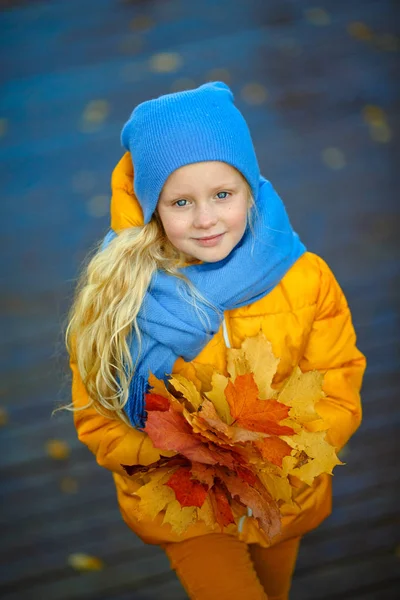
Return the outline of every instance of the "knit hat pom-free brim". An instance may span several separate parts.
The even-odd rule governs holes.
[[[222,161],[234,167],[243,174],[251,187],[254,199],[257,200],[260,172],[251,137],[246,121],[234,104],[233,93],[224,82],[211,82],[194,89],[166,95],[139,104],[134,110],[122,130],[121,137],[122,144],[131,154],[134,167],[134,189],[143,211],[145,224],[149,222],[156,208],[160,193],[169,175],[179,168],[192,163],[208,161]]]

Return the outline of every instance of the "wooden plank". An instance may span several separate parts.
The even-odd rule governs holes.
[[[397,557],[392,553],[384,553],[381,555],[377,554],[360,560],[348,560],[344,556],[343,563],[332,566],[328,565],[305,575],[296,574],[292,589],[292,596],[298,600],[319,600],[327,597],[328,591],[331,596],[340,597],[344,594],[357,593],[357,589],[372,586],[379,586],[398,577],[399,570]]]
[[[171,580],[172,576],[170,571],[169,562],[166,556],[160,553],[158,549],[152,551],[152,556],[145,550],[142,556],[131,559],[124,554],[125,561],[122,556],[120,562],[107,568],[100,572],[74,573],[71,568],[53,573],[54,580],[42,581],[38,580],[29,584],[29,593],[32,598],[50,598],[54,600],[80,600],[86,597],[94,598],[110,594],[115,590],[130,588],[132,595],[137,590],[158,582],[162,583]],[[0,589],[2,600],[21,600],[21,592],[26,591],[27,581],[20,585],[14,584],[9,588]]]

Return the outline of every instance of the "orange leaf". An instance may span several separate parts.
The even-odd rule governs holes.
[[[280,439],[279,437],[274,436],[266,438],[262,441],[255,442],[255,444],[260,451],[264,459],[265,460],[282,468],[282,462],[284,457],[290,455],[292,449],[285,441]]]
[[[237,376],[234,383],[230,380],[225,390],[225,393],[233,419],[240,425],[246,429],[266,433],[270,435],[291,435],[295,433],[292,428],[278,424],[288,417],[290,407],[282,404],[274,400],[260,400],[258,397],[258,389],[251,372],[246,374]]]
[[[205,501],[207,496],[208,486],[198,482],[198,481],[191,479],[191,474],[189,468],[180,467],[168,480],[165,485],[169,486],[174,491],[176,498],[182,507],[191,507],[193,506],[201,508]]]
[[[210,501],[212,506],[216,521],[222,529],[232,523],[234,523],[234,517],[226,494],[221,486],[217,483],[215,483],[213,488],[210,490],[209,495]]]

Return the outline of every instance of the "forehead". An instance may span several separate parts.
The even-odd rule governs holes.
[[[184,191],[188,193],[195,190],[217,187],[221,185],[236,184],[242,180],[240,173],[232,166],[222,162],[216,161],[209,161],[190,164],[178,169],[171,174],[164,185],[162,193],[180,193]]]

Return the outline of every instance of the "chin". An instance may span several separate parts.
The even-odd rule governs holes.
[[[227,250],[223,251],[220,249],[212,251],[211,250],[207,251],[196,253],[196,258],[203,262],[214,263],[223,260],[230,254],[231,250]]]

